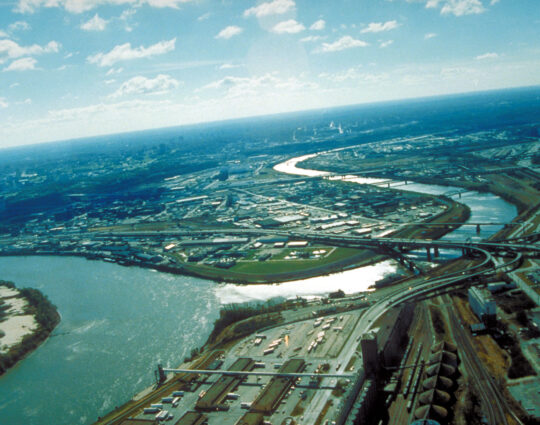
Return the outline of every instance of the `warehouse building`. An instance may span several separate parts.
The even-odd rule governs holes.
[[[468,295],[470,306],[472,310],[477,316],[481,320],[486,323],[492,321],[496,320],[496,304],[490,292],[484,289],[473,287],[468,290]]]

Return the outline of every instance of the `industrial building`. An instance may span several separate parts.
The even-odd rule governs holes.
[[[490,292],[484,289],[473,287],[468,290],[469,303],[472,310],[477,316],[481,320],[484,322],[493,321],[496,317],[496,304]]]

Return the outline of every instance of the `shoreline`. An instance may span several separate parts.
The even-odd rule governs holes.
[[[315,264],[311,267],[299,270],[279,273],[268,273],[256,275],[225,270],[207,268],[193,264],[180,264],[176,265],[147,262],[140,260],[129,260],[117,258],[109,254],[104,255],[94,252],[89,253],[81,252],[38,251],[29,249],[10,252],[0,252],[0,256],[67,256],[82,257],[88,260],[100,260],[128,267],[132,266],[150,269],[175,275],[185,275],[210,280],[217,283],[229,283],[241,285],[262,285],[283,283],[329,275],[347,270],[369,266],[385,260],[389,257],[366,248],[353,255],[322,265]],[[421,223],[408,229],[400,229],[388,236],[401,237],[413,235],[420,231],[429,232],[422,234],[423,238],[432,238],[437,239],[454,230],[460,225],[456,224],[443,227],[430,227],[426,230]],[[451,201],[448,209],[442,212],[437,217],[431,217],[426,223],[434,224],[441,220],[448,223],[450,219],[443,219],[448,215],[455,215],[452,221],[459,223],[468,220],[470,213],[470,208],[462,203]]]
[[[20,322],[14,331],[16,338],[20,333],[20,339],[7,346],[6,352],[0,352],[0,377],[14,367],[21,361],[31,354],[41,345],[47,341],[56,327],[61,322],[61,317],[56,308],[40,290],[25,288],[20,289],[10,282],[0,281],[0,289],[5,288],[4,292],[11,291],[9,297],[4,296],[4,299],[19,299],[24,300],[23,310],[16,310],[12,308],[8,311],[6,320],[0,322],[0,325],[11,318],[31,316],[33,323],[33,328],[28,332],[23,332],[28,326]]]

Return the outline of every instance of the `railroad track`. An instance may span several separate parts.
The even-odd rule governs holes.
[[[441,296],[445,302],[449,321],[455,341],[460,351],[460,356],[465,365],[465,369],[475,384],[476,389],[480,396],[483,410],[490,425],[508,425],[505,413],[505,406],[504,399],[496,387],[492,379],[479,358],[469,338],[456,315],[451,298],[447,295]]]

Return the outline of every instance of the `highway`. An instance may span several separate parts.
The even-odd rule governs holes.
[[[354,378],[358,375],[345,370],[349,360],[356,354],[360,337],[374,327],[375,322],[393,307],[428,296],[472,278],[501,269],[513,267],[521,261],[522,256],[519,251],[540,252],[540,246],[529,243],[524,243],[519,238],[510,243],[503,241],[498,242],[440,241],[393,238],[369,239],[351,236],[341,236],[330,234],[306,232],[293,232],[259,229],[204,229],[195,231],[155,232],[125,232],[103,233],[99,236],[106,238],[112,236],[139,237],[187,236],[216,235],[282,235],[294,239],[308,239],[343,245],[371,247],[390,246],[397,248],[447,248],[474,251],[481,255],[482,260],[470,268],[427,280],[423,277],[419,277],[396,287],[381,297],[373,297],[377,300],[363,313],[347,342],[336,359],[335,364],[340,364],[335,373],[320,376],[325,379],[338,378]],[[466,368],[478,383],[479,391],[488,421],[493,425],[507,425],[506,411],[515,416],[509,409],[499,391],[476,354],[454,311],[448,310],[448,317],[458,345],[463,351],[463,360]],[[330,389],[320,389],[314,395],[305,414],[304,423],[315,423],[330,397]],[[492,253],[502,250],[515,252],[516,256],[507,263],[495,265]],[[167,369],[166,372],[207,374],[212,373],[225,374],[221,371]],[[242,372],[246,375],[268,375],[289,377],[288,374],[282,374],[271,372]],[[297,377],[314,375],[311,373],[291,374]],[[132,412],[141,406],[140,402],[128,410]]]
[[[505,241],[464,241],[409,239],[401,238],[364,238],[351,235],[339,235],[321,232],[292,231],[261,229],[244,229],[216,228],[214,229],[180,230],[176,231],[144,231],[122,232],[98,232],[90,234],[98,238],[119,237],[142,237],[146,238],[159,237],[183,237],[221,235],[286,236],[292,239],[303,239],[341,245],[346,244],[350,246],[370,248],[384,246],[391,246],[411,248],[436,248],[461,249],[480,248],[491,251],[506,250],[529,251],[540,252],[540,246],[530,243],[509,243]],[[535,234],[528,237],[533,237]]]
[[[503,264],[495,265],[491,253],[481,248],[474,246],[470,249],[476,250],[483,256],[482,261],[466,270],[450,273],[442,277],[433,278],[426,280],[423,276],[401,284],[379,298],[374,294],[375,302],[369,307],[365,311],[358,321],[347,342],[335,360],[334,364],[340,364],[335,373],[322,374],[323,379],[321,386],[325,386],[324,379],[339,378],[345,378],[354,379],[358,375],[345,370],[349,360],[356,353],[361,336],[373,328],[376,321],[392,308],[406,302],[411,302],[419,298],[429,296],[444,288],[450,287],[463,281],[501,268],[512,267],[521,259],[520,255]],[[455,336],[458,346],[465,351],[463,355],[465,366],[476,377],[482,388],[479,392],[485,403],[485,411],[490,424],[495,425],[507,425],[505,412],[509,411],[502,397],[475,353],[470,341],[465,342],[466,336],[462,327],[454,313],[450,310],[449,315],[452,328],[456,329]],[[304,414],[304,423],[315,423],[330,397],[331,389],[320,389],[315,394]],[[253,375],[295,377],[312,377],[314,373],[282,374],[275,372],[241,372],[244,376]],[[166,369],[165,372],[208,374],[213,373],[228,374],[228,371],[220,371],[172,369]],[[147,397],[144,401],[131,406],[123,412],[132,414],[151,398]],[[492,406],[487,401],[495,400],[496,404]],[[168,382],[166,388],[170,391]],[[160,390],[160,394],[166,393]]]
[[[273,377],[296,378],[310,378],[314,377],[329,378],[354,378],[357,374],[337,373],[307,373],[303,372],[293,373],[267,372],[257,371],[259,372],[247,371],[239,371],[217,370],[195,369],[163,369],[165,372],[189,374],[214,375],[231,376],[262,376]]]

